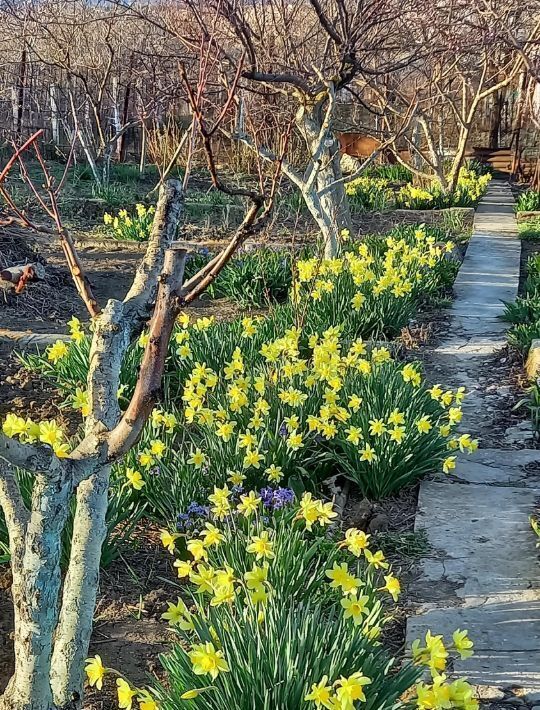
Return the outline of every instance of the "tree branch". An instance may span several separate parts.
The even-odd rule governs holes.
[[[0,458],[12,465],[32,472],[41,471],[45,471],[49,468],[54,457],[52,450],[44,446],[29,444],[24,444],[13,438],[8,437],[0,432]]]
[[[153,223],[145,255],[137,270],[133,283],[124,300],[126,313],[130,319],[134,319],[133,328],[135,329],[150,316],[150,307],[154,300],[156,295],[159,276],[163,268],[165,253],[175,239],[176,232],[184,205],[184,199],[182,186],[179,180],[169,180],[160,186],[159,194]]]
[[[181,287],[183,277],[186,253],[185,249],[172,248],[166,251],[155,309],[149,329],[149,337],[141,365],[137,382],[133,396],[121,420],[107,438],[108,448],[108,460],[113,461],[131,449],[139,438],[161,390],[161,382],[170,339],[177,315],[180,309],[180,304],[177,294]]]

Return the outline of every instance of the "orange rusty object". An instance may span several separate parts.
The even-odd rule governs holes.
[[[356,158],[367,157],[380,147],[381,143],[376,139],[370,137],[359,133],[338,133],[337,136],[339,141],[341,152]]]
[[[35,265],[31,264],[26,264],[28,265],[7,268],[1,271],[0,272],[0,279],[11,284],[17,294],[20,294],[25,288],[28,282],[30,282],[40,278]]]
[[[338,132],[337,136],[340,146],[341,152],[355,158],[362,159],[367,158],[375,151],[381,147],[381,142],[377,139],[361,133]],[[389,148],[382,152],[385,162],[392,164],[397,162],[395,155]],[[411,156],[409,150],[399,150],[399,155],[404,161],[409,161]]]
[[[26,286],[27,282],[32,281],[35,277],[36,273],[32,265],[28,265],[23,267],[21,275],[14,291],[18,294],[22,292]]]

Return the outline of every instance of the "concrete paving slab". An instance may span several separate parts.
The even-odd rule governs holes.
[[[505,451],[497,449],[481,449],[473,456],[458,455],[456,473],[447,480],[454,482],[463,482],[488,485],[522,487],[540,489],[540,451],[535,449]],[[489,457],[485,452],[490,452]]]
[[[454,483],[424,482],[421,487],[415,526],[417,530],[424,530],[431,550],[426,560],[442,563],[442,568],[421,567],[418,585],[423,603],[430,604],[429,586],[438,581],[451,581],[455,586],[442,602],[469,606],[490,599],[514,599],[518,594],[539,602],[537,610],[540,625],[540,562],[529,520],[530,515],[540,494],[540,488],[524,488]]]

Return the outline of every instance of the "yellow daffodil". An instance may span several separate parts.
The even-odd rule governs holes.
[[[69,351],[68,345],[62,340],[58,339],[46,350],[48,360],[55,364],[67,355]]]
[[[100,655],[96,655],[92,658],[87,659],[86,663],[85,670],[90,686],[93,686],[102,691],[103,679],[107,672],[107,668],[103,664]]]
[[[467,630],[462,631],[458,629],[453,634],[453,642],[455,650],[459,653],[462,660],[472,657],[474,654],[473,648],[474,648],[473,642],[469,639]]]
[[[322,708],[328,708],[330,709],[335,706],[331,703],[332,697],[332,687],[328,685],[328,676],[324,675],[319,683],[312,684],[311,691],[303,698],[307,702],[314,702],[317,709]]]
[[[261,462],[265,457],[257,451],[251,449],[247,449],[243,461],[243,467],[246,469],[252,467],[259,470]]]
[[[137,696],[137,691],[130,686],[127,681],[122,678],[118,678],[116,682],[117,687],[118,707],[122,710],[130,710],[133,706],[133,699]]]
[[[342,676],[335,684],[336,688],[336,695],[337,699],[341,704],[342,708],[354,707],[354,701],[366,702],[366,697],[364,691],[364,687],[372,682],[370,678],[363,676],[361,672],[357,672],[346,678]]]
[[[364,554],[368,564],[372,566],[376,569],[388,569],[389,565],[385,560],[384,555],[382,551],[378,551],[374,553],[367,549],[366,549]]]
[[[283,472],[281,467],[280,467],[273,464],[265,470],[266,476],[267,474],[269,482],[277,483],[281,481],[283,477]]]
[[[388,592],[392,597],[396,603],[401,592],[401,587],[400,583],[398,579],[392,575],[384,575],[385,585],[381,589]]]
[[[199,539],[195,538],[188,541],[186,545],[187,549],[192,555],[195,560],[206,559],[208,554],[204,542]]]
[[[361,624],[363,620],[363,615],[368,614],[367,604],[369,601],[369,596],[357,596],[357,592],[356,590],[348,596],[343,598],[340,603],[344,610],[344,618],[347,619],[351,618],[355,626]]]
[[[368,547],[370,535],[356,528],[349,528],[345,533],[345,539],[339,543],[339,547],[346,547],[351,553],[357,557],[360,557]]]
[[[163,529],[160,532],[160,539],[163,546],[166,549],[172,554],[174,553],[176,546],[176,540],[181,536],[176,533],[171,533],[167,530]]]
[[[264,558],[269,559],[273,559],[275,555],[273,548],[274,544],[270,539],[269,531],[262,531],[260,535],[251,536],[251,542],[247,547],[247,552],[256,555],[256,561]]]
[[[192,663],[193,671],[196,675],[200,675],[209,674],[214,681],[220,672],[228,672],[230,668],[223,656],[223,652],[215,649],[214,645],[210,642],[195,644],[192,648],[188,655]]]
[[[189,577],[193,569],[193,562],[189,561],[179,560],[174,561],[174,566],[177,570],[177,573],[179,578]]]
[[[334,562],[332,569],[324,571],[326,575],[331,581],[330,586],[334,588],[341,588],[344,595],[355,593],[357,589],[361,586],[361,581],[349,573],[347,564]]]
[[[140,472],[132,468],[127,468],[125,474],[128,481],[134,490],[141,490],[145,486],[145,482]]]
[[[206,455],[197,447],[194,452],[192,452],[191,456],[187,462],[192,465],[196,468],[200,468],[206,463],[207,459]]]
[[[237,510],[244,515],[248,517],[257,511],[260,503],[262,499],[256,495],[254,491],[250,491],[248,495],[240,495],[240,502],[237,506]]]

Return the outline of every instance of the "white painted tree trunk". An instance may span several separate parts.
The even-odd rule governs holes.
[[[58,146],[60,143],[60,128],[58,104],[58,88],[55,84],[51,84],[50,87],[51,124],[52,140]]]
[[[113,114],[113,128],[115,134],[119,134],[121,128],[121,124],[119,102],[119,82],[118,77],[114,76],[112,80],[112,98],[113,108],[112,106]],[[114,149],[118,158],[120,158],[120,153],[121,141],[117,140],[115,143]]]
[[[18,127],[18,92],[16,86],[12,86],[11,89],[12,118],[12,131],[16,134]]]

